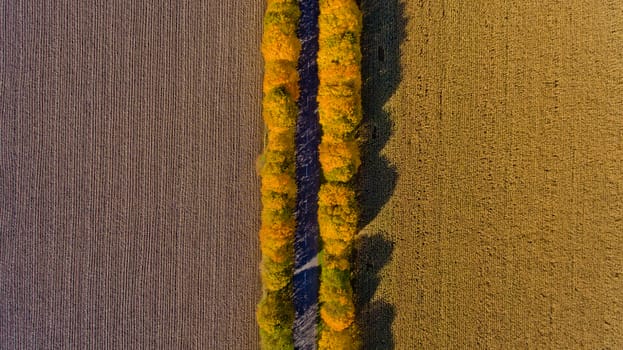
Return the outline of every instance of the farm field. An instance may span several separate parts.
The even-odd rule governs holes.
[[[362,293],[364,340],[368,348],[425,349],[606,349],[623,348],[623,255],[623,89],[623,8],[619,2],[431,1],[389,1],[394,6],[381,7],[381,1],[363,1],[364,19],[364,79],[369,78],[364,90],[364,108],[376,132],[363,163],[364,214],[370,222],[364,229],[359,265],[361,277],[355,289]]]
[[[365,349],[623,349],[623,8],[619,1],[462,1],[360,0],[363,16],[362,96],[366,143],[361,154],[361,229],[353,262],[356,321]],[[260,296],[260,182],[255,163],[263,148],[261,35],[265,1],[128,1],[78,2],[9,0],[0,5],[0,344],[1,349],[97,348],[102,349],[258,349],[260,338],[255,317]]]
[[[0,338],[1,349],[257,349],[259,338],[254,315],[260,295],[259,260],[260,184],[254,163],[262,148],[263,124],[261,115],[262,69],[260,43],[263,8],[262,1],[113,1],[83,2],[9,0],[0,4],[0,119]]]

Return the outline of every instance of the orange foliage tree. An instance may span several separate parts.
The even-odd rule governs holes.
[[[319,0],[320,12],[318,21],[319,28],[318,74],[320,83],[317,96],[319,119],[322,131],[319,155],[323,179],[319,193],[318,217],[322,249],[320,257],[321,271],[319,296],[321,321],[318,344],[320,349],[358,349],[361,345],[355,322],[355,309],[351,284],[351,269],[349,260],[357,228],[359,213],[354,186],[354,178],[360,165],[359,142],[356,135],[362,117],[360,64],[361,60],[360,39],[363,18],[355,0]]]
[[[292,283],[294,260],[295,207],[296,195],[295,168],[295,128],[298,109],[296,103],[299,94],[297,66],[301,45],[296,35],[300,11],[296,0],[267,0],[262,41],[262,52],[265,63],[263,90],[262,114],[267,131],[267,141],[259,161],[262,206],[261,225],[259,236],[262,258],[260,267],[263,290],[263,294],[257,308],[256,316],[259,327],[262,349],[293,349],[292,329],[294,317]]]

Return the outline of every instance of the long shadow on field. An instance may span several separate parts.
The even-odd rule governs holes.
[[[404,5],[397,0],[362,0],[360,6],[363,13],[363,21],[364,27],[361,39],[362,56],[362,80],[363,134],[364,144],[362,148],[362,165],[360,175],[360,201],[362,208],[360,226],[364,227],[375,218],[394,191],[397,179],[397,173],[395,167],[380,153],[392,135],[393,123],[389,115],[384,109],[384,105],[394,93],[401,79],[400,64],[400,44],[404,37],[404,31],[405,21],[402,14]]]
[[[361,331],[364,349],[394,349],[394,341],[391,329],[391,325],[395,316],[395,310],[394,306],[382,300],[371,301],[380,282],[379,272],[390,260],[394,247],[394,243],[386,239],[382,233],[370,236],[364,236],[357,243],[354,257],[356,261],[354,272],[353,285],[356,291],[357,316],[356,320]]]
[[[393,123],[389,114],[383,107],[395,91],[401,79],[400,62],[400,45],[405,36],[405,27],[406,21],[403,15],[404,5],[398,0],[360,0],[360,7],[363,13],[363,31],[361,39],[362,55],[362,79],[363,131],[362,164],[359,177],[361,213],[360,227],[365,227],[376,217],[393,193],[398,175],[395,168],[381,152],[392,135]],[[387,235],[379,233],[375,235],[362,237],[357,244],[354,255],[355,274],[353,284],[356,295],[357,316],[356,322],[361,330],[364,349],[394,349],[394,342],[391,326],[395,316],[395,307],[383,300],[372,300],[380,281],[378,274],[384,265],[390,261],[394,243],[388,240]]]

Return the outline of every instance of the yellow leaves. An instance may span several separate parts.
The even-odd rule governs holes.
[[[337,241],[331,245],[326,244],[324,249],[330,250],[332,253],[345,251],[342,245],[347,245],[353,240],[356,233],[356,224],[351,224],[338,221],[342,220],[337,216],[331,216],[323,215],[319,220],[320,235],[323,240],[328,240]]]
[[[358,86],[345,84],[327,85],[329,84],[320,84],[318,92],[318,102],[324,104],[332,104],[339,103],[343,97],[354,97],[356,102],[360,100],[359,91],[360,90]]]
[[[347,32],[334,35],[327,38],[319,48],[318,56],[319,78],[321,84],[329,85],[342,84],[353,84],[360,89],[361,83],[360,67],[361,57],[358,39],[353,32]]]
[[[264,58],[266,62],[281,60],[296,62],[300,52],[301,44],[296,35],[296,30],[300,13],[298,6],[295,2],[278,1],[273,1],[268,4],[266,13],[264,19],[264,28],[261,47]]]
[[[294,176],[294,149],[282,152],[273,150],[271,145],[269,143],[261,157],[261,162],[260,175],[265,176],[271,174],[277,174],[286,173]]]
[[[320,310],[321,317],[325,324],[334,330],[341,331],[350,326],[354,321],[355,313],[355,309],[353,301],[352,289],[350,285],[350,272],[347,270],[339,270],[327,268],[325,265],[321,274],[321,280],[319,294],[319,298],[322,306]],[[331,257],[324,255],[322,261]]]
[[[293,260],[293,240],[295,228],[295,222],[293,218],[288,221],[283,221],[265,222],[260,229],[259,236],[261,252],[269,259],[264,263],[276,262],[274,263],[282,264]],[[269,269],[267,267],[263,269]]]
[[[357,229],[359,214],[353,180],[361,163],[359,145],[356,139],[356,132],[362,119],[360,62],[361,58],[359,39],[361,29],[362,17],[355,0],[320,0],[318,70],[320,84],[317,97],[319,118],[322,130],[322,137],[319,149],[319,158],[325,182],[319,192],[318,222],[322,242],[320,296],[320,315],[324,325],[320,330],[319,349],[357,349],[361,346],[354,323],[355,313],[352,289],[350,285],[350,265],[348,261]]]
[[[263,115],[264,121],[270,132],[284,132],[294,127],[296,123],[297,107],[295,102],[287,91],[285,87],[279,87],[271,90],[265,94],[263,101]]]
[[[337,33],[350,32],[356,33],[358,36],[362,28],[362,16],[357,4],[354,0],[320,0],[319,3],[320,10],[319,23],[319,40],[324,40],[329,36]]]
[[[264,256],[260,265],[260,276],[265,290],[272,291],[276,291],[286,287],[290,282],[293,271],[293,265],[291,259],[286,259],[286,261],[282,263],[275,262]]]
[[[318,348],[320,350],[333,350],[337,349],[344,350],[354,350],[362,348],[358,333],[353,324],[352,326],[340,332],[327,328],[321,330],[319,335]]]
[[[319,198],[318,219],[321,237],[325,243],[325,249],[333,251],[338,248],[345,244],[353,240],[356,231],[359,214],[355,199],[355,193],[353,189],[347,185],[336,183],[327,183],[322,185],[319,194]],[[335,247],[327,245],[336,240],[340,243]]]
[[[263,349],[293,349],[293,343],[291,327],[293,322],[294,312],[293,306],[291,302],[291,291],[289,287],[278,291],[265,291],[259,304],[256,313],[256,318],[260,329],[261,343]]]
[[[320,4],[319,29],[318,73],[321,85],[352,84],[360,88],[361,84],[360,64],[361,60],[361,53],[359,39],[362,27],[362,16],[355,1],[351,0],[321,0]]]
[[[354,322],[355,316],[355,308],[353,300],[353,294],[350,282],[350,269],[335,269],[328,266],[324,261],[336,261],[335,257],[325,255],[322,257],[323,265],[319,294],[319,298],[321,303],[320,316],[326,327],[322,329],[319,344],[320,348],[333,349],[331,348],[348,349],[354,349],[358,348],[358,336],[356,331]]]
[[[272,5],[278,4],[282,4],[291,6],[293,5],[297,5],[297,0],[267,0],[268,8],[270,9]],[[298,6],[297,9],[298,11]]]
[[[339,239],[331,239],[324,235],[323,240],[324,245],[323,247],[324,251],[329,254],[337,257],[344,256],[349,254],[352,248],[350,242],[352,241],[347,241]],[[323,236],[322,232],[320,236]]]
[[[296,0],[267,0],[267,6],[263,21],[265,27],[272,25],[275,25],[281,29],[285,33],[295,33],[297,28],[297,23],[300,16],[300,10]]]
[[[361,98],[360,94],[353,91],[354,89],[350,87],[339,89],[339,86],[321,86],[317,99],[319,106],[319,113],[320,121],[323,126],[323,130],[326,128],[332,128],[334,124],[346,123],[343,127],[345,132],[350,132],[354,131],[361,120]],[[342,93],[342,96],[336,96],[335,93]]]
[[[355,191],[351,187],[341,184],[332,183],[322,184],[318,194],[319,202],[320,206],[330,207],[335,206],[345,206],[354,204],[353,200],[355,195]]]
[[[327,259],[324,259],[323,266],[325,268],[331,270],[341,270],[346,271],[350,270],[350,266],[351,266],[347,256],[341,255],[337,255],[339,256],[332,256]]]
[[[264,293],[257,309],[257,319],[260,329],[261,344],[263,349],[293,349],[292,327],[294,315],[291,286],[291,279],[293,274],[295,221],[294,216],[296,191],[295,174],[295,145],[294,138],[296,118],[298,111],[296,103],[299,93],[296,65],[301,46],[296,34],[300,11],[296,0],[268,0],[264,21],[264,30],[262,40],[262,51],[265,61],[262,114],[267,130],[265,149],[258,162],[261,179],[262,205],[261,226],[259,236],[262,259],[260,266],[260,272]]]
[[[343,299],[324,303],[322,308],[320,310],[320,316],[327,326],[338,332],[344,330],[354,322],[355,313],[354,306],[351,299],[350,304],[344,297]]]
[[[322,0],[320,4],[319,26],[324,35],[319,38],[318,71],[320,84],[318,96],[319,115],[323,133],[323,137],[320,147],[320,161],[325,179],[328,181],[349,182],[360,167],[360,159],[358,145],[354,140],[354,134],[361,120],[361,103],[360,90],[361,86],[360,67],[361,55],[359,45],[360,26],[361,14],[355,2],[351,0]]]
[[[295,179],[289,174],[285,174],[266,174],[262,177],[261,184],[261,189],[263,193],[272,192],[277,193],[281,193],[286,194],[293,197],[296,193],[296,186]]]
[[[273,261],[277,263],[283,263],[288,260],[288,258],[290,251],[294,247],[288,242],[283,242],[273,238],[267,236],[263,236],[260,240],[260,245],[262,254],[269,258]]]
[[[327,142],[323,139],[319,147],[319,158],[323,173],[324,176],[327,181],[346,182],[350,181],[357,171],[360,165],[360,153],[358,145],[356,141],[346,141],[338,143],[331,143]]]
[[[276,86],[283,86],[293,101],[297,99],[299,95],[299,87],[298,83],[299,79],[297,69],[297,63],[293,61],[277,60],[279,61],[266,61],[263,84],[263,92],[266,94]]]
[[[292,239],[294,235],[295,227],[294,220],[287,222],[275,222],[271,224],[266,224],[261,227],[259,235],[260,247],[263,254],[271,260],[277,263],[284,263],[290,259],[291,260],[293,247]]]
[[[291,240],[294,234],[295,226],[295,222],[293,217],[290,221],[284,221],[267,224],[263,225],[260,229],[259,235],[261,240],[263,236],[264,237],[270,237],[276,239],[287,240]]]
[[[278,210],[270,210],[267,208],[263,208],[261,216],[262,225],[271,225],[275,223],[282,222],[287,222],[293,219],[294,211],[294,207],[288,206]]]
[[[293,340],[292,335],[292,331],[287,328],[280,327],[269,332],[262,330],[261,328],[259,332],[260,336],[260,345],[261,349],[273,349],[294,350]]]
[[[323,140],[332,143],[355,139],[355,133],[362,118],[361,97],[357,86],[351,85],[320,85],[317,99],[319,107],[318,109],[319,119],[323,132]]]
[[[265,27],[265,33],[262,40],[262,46],[261,50],[266,61],[271,61],[282,60],[293,61],[297,60],[301,47],[300,42],[296,36],[284,33],[281,29],[276,26],[273,25]]]
[[[340,303],[347,304],[351,302],[348,300],[352,298],[352,289],[350,283],[350,271],[348,270],[333,269],[323,266],[323,270],[321,276],[321,284],[319,292],[320,300],[322,302],[330,302],[338,300],[344,300]],[[334,258],[325,254],[321,258],[322,264],[328,259],[332,260]]]
[[[359,64],[361,60],[360,44],[359,33],[347,31],[345,32],[331,33],[331,35],[327,35],[323,40],[323,44],[319,55],[322,56],[320,62],[325,62],[338,61],[342,64]]]
[[[290,129],[280,132],[276,132],[278,131],[268,133],[267,140],[268,142],[266,146],[267,150],[281,152],[290,153],[294,152],[295,147],[294,134],[294,129]]]
[[[284,209],[293,205],[293,198],[291,198],[286,194],[271,192],[262,193],[262,202],[263,208],[267,211],[279,211]]]
[[[319,62],[319,72],[318,74],[320,82],[326,84],[337,84],[341,82],[345,84],[354,84],[361,87],[360,66],[355,64],[340,64],[340,62],[332,62],[326,63],[326,67],[320,71],[320,60]]]
[[[260,329],[269,331],[273,328],[282,324],[282,316],[279,312],[286,304],[283,299],[287,296],[283,293],[277,292],[269,292],[264,295],[260,301],[256,313]]]

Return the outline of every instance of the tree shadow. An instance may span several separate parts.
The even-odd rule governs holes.
[[[404,4],[399,0],[360,0],[359,4],[363,14],[363,30],[361,38],[362,60],[362,103],[363,111],[362,134],[362,164],[359,177],[359,202],[361,206],[360,228],[367,226],[377,215],[390,198],[395,188],[398,176],[396,169],[385,156],[380,153],[392,135],[393,123],[389,114],[383,107],[394,93],[401,79],[400,60],[400,46],[405,36]],[[371,236],[364,236],[358,239],[353,256],[354,260],[353,286],[356,296],[356,321],[361,331],[364,349],[393,349],[395,345],[391,328],[395,315],[395,306],[383,300],[372,300],[380,282],[379,272],[390,261],[395,243],[387,239],[386,233],[378,233]]]
[[[393,123],[389,115],[384,109],[384,105],[394,93],[401,79],[400,62],[400,45],[405,36],[404,32],[406,21],[403,16],[404,5],[398,0],[362,0],[359,5],[363,13],[363,30],[361,39],[362,61],[362,77],[363,81],[362,92],[363,119],[362,126],[364,143],[362,147],[362,163],[359,180],[361,191],[360,196],[361,211],[360,227],[364,227],[374,219],[391,196],[395,188],[398,175],[394,166],[380,153],[392,135]]]
[[[394,247],[394,243],[386,239],[384,234],[379,233],[374,235],[361,237],[356,244],[354,256],[356,262],[353,279],[353,286],[356,292],[355,300],[357,313],[356,322],[361,332],[364,349],[394,349],[394,342],[391,325],[395,316],[395,307],[383,300],[372,300],[380,281],[379,272],[390,260]]]

